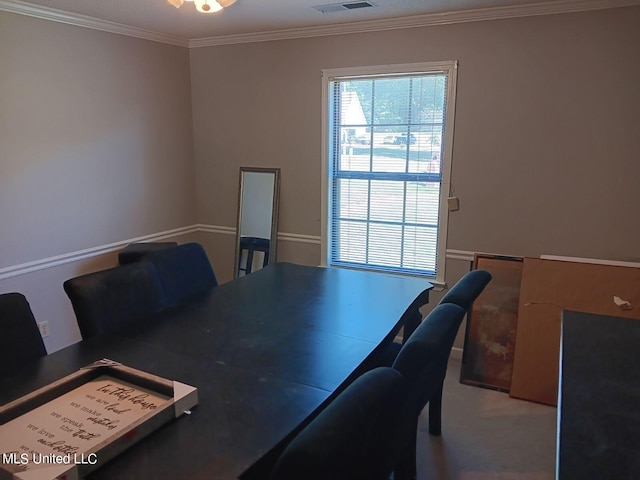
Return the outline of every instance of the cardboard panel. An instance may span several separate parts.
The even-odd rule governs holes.
[[[621,317],[640,319],[640,268],[579,262],[525,258],[523,270],[518,313],[518,322],[510,396],[551,405],[557,405],[560,339],[561,331],[561,312],[565,309]],[[614,302],[614,295],[629,302],[630,306],[622,307]]]

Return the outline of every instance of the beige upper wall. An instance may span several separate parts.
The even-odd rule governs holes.
[[[637,51],[640,40],[640,7],[420,28],[372,33],[200,48],[190,50],[199,222],[227,226],[235,225],[238,167],[243,166],[272,166],[281,168],[280,232],[320,235],[321,123],[321,71],[328,68],[446,60],[459,60],[457,108],[452,181],[462,209],[451,214],[448,248],[520,255],[553,254],[631,260],[640,260],[640,228],[635,221],[640,200],[637,180],[640,176],[640,58]]]
[[[640,41],[640,7],[604,11],[350,35],[203,48],[191,50],[7,13],[0,11],[0,269],[200,222],[225,226],[235,226],[239,165],[282,167],[281,232],[320,235],[321,70],[325,68],[456,59],[460,62],[453,171],[454,192],[461,198],[461,210],[451,214],[448,248],[528,255],[543,253],[639,260],[637,216],[640,168],[640,59],[636,53]],[[80,339],[70,306],[61,288],[64,279],[114,264],[115,254],[0,280],[0,292],[19,290],[27,295],[39,320],[48,320],[51,336],[45,340],[50,353]],[[233,237],[199,232],[220,279],[230,279],[233,260]],[[319,247],[314,244],[287,241],[278,246],[280,259],[312,264],[319,262]],[[451,282],[460,274],[453,269],[446,275]]]
[[[0,268],[24,263],[192,224],[196,221],[189,65],[188,49],[8,13],[0,12],[0,262]]]

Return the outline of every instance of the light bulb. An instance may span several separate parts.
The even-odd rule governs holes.
[[[198,11],[204,13],[214,13],[222,10],[222,6],[215,0],[194,0],[194,2]]]

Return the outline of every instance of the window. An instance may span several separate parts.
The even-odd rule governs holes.
[[[328,70],[323,71],[323,119],[324,137],[322,262],[326,265],[426,276],[437,282],[444,282],[444,262],[450,174],[457,63],[452,62]]]

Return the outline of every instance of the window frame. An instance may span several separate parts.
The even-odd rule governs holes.
[[[438,217],[438,240],[435,277],[419,275],[410,272],[394,274],[423,277],[436,285],[445,285],[446,249],[449,211],[447,199],[450,195],[457,81],[458,61],[439,61],[392,65],[384,65],[327,69],[322,69],[322,137],[321,154],[322,158],[321,193],[321,266],[328,266],[330,255],[330,228],[331,216],[330,207],[333,195],[330,177],[332,165],[330,144],[332,132],[329,127],[330,113],[331,85],[334,80],[345,80],[365,77],[417,75],[439,72],[447,74],[446,104],[444,128],[444,143],[441,161],[441,176]],[[363,270],[375,271],[376,270],[363,268]],[[352,268],[340,266],[338,268]]]

